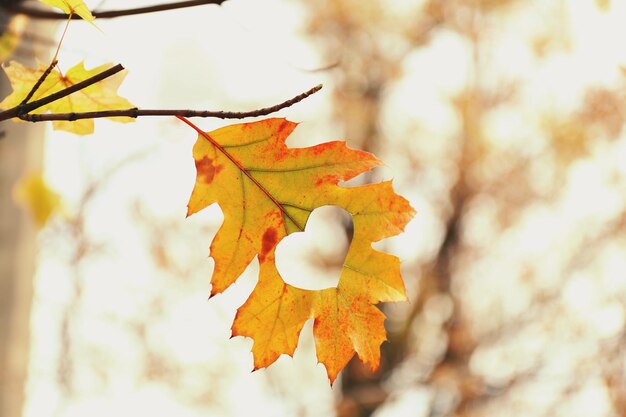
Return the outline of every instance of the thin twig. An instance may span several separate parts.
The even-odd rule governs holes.
[[[21,107],[26,104],[33,96],[38,90],[42,84],[49,75],[58,62],[55,58],[49,66],[40,77],[24,99],[20,104]]]
[[[51,121],[72,121],[82,119],[91,119],[109,117],[128,117],[135,118],[143,116],[180,116],[188,118],[195,117],[230,119],[238,119],[261,116],[267,115],[291,106],[303,100],[321,89],[323,85],[319,85],[293,98],[273,106],[245,112],[214,111],[175,109],[141,109],[135,108],[116,110],[110,110],[87,112],[36,114],[32,114],[22,113],[19,117],[23,120],[32,122]]]
[[[102,19],[145,14],[156,12],[165,11],[198,6],[212,4],[220,5],[227,0],[189,0],[158,5],[127,9],[102,11],[93,11],[92,15],[97,18]],[[10,13],[27,15],[32,18],[43,19],[50,19],[63,20],[67,19],[67,14],[64,13],[37,9],[19,3],[17,4],[9,4],[0,6],[1,8]],[[73,15],[71,19],[80,19],[78,15]]]
[[[31,111],[67,96],[83,89],[112,76],[117,73],[123,70],[125,68],[120,64],[108,69],[85,80],[50,95],[29,103],[19,105],[13,108],[0,112],[0,121],[7,120],[16,117],[22,117]]]
[[[53,69],[58,63],[57,58],[62,44],[66,33],[73,15],[73,12],[70,12],[64,29],[61,37],[58,43],[56,51],[54,56],[50,64],[37,81],[33,86],[27,95],[22,101],[19,106],[25,105],[33,96],[38,90],[42,84],[49,75]]]

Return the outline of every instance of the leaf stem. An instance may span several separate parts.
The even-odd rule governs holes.
[[[70,21],[72,20],[72,16],[75,14],[71,10],[68,16],[66,24],[61,37],[58,43],[58,45],[54,56],[52,61],[54,62],[57,61],[57,58],[62,44],[67,31],[69,26]]]
[[[174,2],[165,4],[118,10],[97,11],[93,11],[92,15],[97,18],[102,19],[145,14],[156,12],[165,11],[211,4],[219,5],[228,0],[189,0],[185,1]],[[0,7],[8,12],[18,14],[26,15],[32,18],[41,19],[50,19],[63,20],[67,18],[67,14],[58,12],[37,9],[21,4],[7,4]],[[71,19],[80,19],[78,15],[73,15]]]
[[[274,106],[259,109],[245,112],[219,111],[175,109],[140,109],[136,108],[87,112],[62,113],[40,114],[26,114],[29,112],[24,112],[18,116],[23,120],[32,122],[51,121],[56,121],[60,120],[71,121],[82,119],[92,119],[108,117],[128,117],[135,118],[145,116],[170,116],[214,118],[229,119],[240,119],[244,118],[262,116],[270,114],[291,106],[301,101],[322,89],[322,85],[318,85],[301,94]],[[0,113],[0,120],[2,120],[2,113]]]

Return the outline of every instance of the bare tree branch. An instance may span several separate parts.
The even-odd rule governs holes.
[[[143,116],[180,116],[188,118],[191,117],[206,117],[226,119],[240,119],[250,117],[254,117],[267,115],[291,106],[301,101],[322,89],[322,85],[318,85],[303,93],[279,104],[273,106],[245,112],[217,111],[197,110],[175,109],[141,109],[135,108],[116,110],[110,110],[87,112],[40,114],[31,114],[23,113],[18,116],[23,120],[32,122],[51,121],[60,121],[58,120],[72,121],[82,119],[91,119],[109,117],[128,117],[135,118]]]
[[[227,0],[189,0],[164,4],[127,9],[100,11],[92,11],[94,17],[102,19],[145,14],[156,12],[165,11],[198,6],[212,4],[220,5]],[[41,19],[53,19],[64,20],[68,18],[67,14],[60,12],[41,10],[19,3],[15,4],[0,5],[0,7],[9,13],[26,15],[32,18]],[[73,15],[71,19],[80,19],[78,15]]]

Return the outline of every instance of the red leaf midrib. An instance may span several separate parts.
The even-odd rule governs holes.
[[[276,205],[286,218],[288,218],[300,231],[304,231],[304,227],[299,224],[286,210],[283,205],[270,194],[268,190],[253,177],[250,172],[224,148],[207,133],[202,130],[186,118],[181,116],[175,116],[180,120],[184,122],[198,132],[203,137],[206,139],[232,162],[237,166],[239,170],[251,180],[272,202]]]

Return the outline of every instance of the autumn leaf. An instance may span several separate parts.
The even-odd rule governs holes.
[[[604,12],[605,12],[610,10],[611,6],[611,1],[609,0],[597,0],[595,1],[597,8]]]
[[[19,42],[19,37],[14,34],[13,32],[9,31],[5,31],[0,37],[0,62],[5,62],[13,53]]]
[[[60,196],[48,186],[40,172],[28,174],[18,181],[14,188],[14,199],[31,213],[33,220],[38,227],[43,227],[54,213],[60,210],[62,205]]]
[[[234,335],[251,337],[254,341],[253,352],[255,369],[268,366],[282,354],[293,355],[299,334],[306,320],[314,318],[314,334],[319,361],[325,365],[331,383],[355,353],[374,370],[379,366],[380,346],[386,339],[383,314],[374,304],[385,301],[401,301],[406,299],[398,258],[372,249],[372,243],[400,233],[415,213],[406,200],[396,194],[390,181],[349,188],[338,186],[339,181],[346,181],[382,163],[370,153],[348,148],[344,142],[330,142],[307,148],[287,148],[285,141],[297,124],[277,118],[251,123],[233,125],[206,133],[185,119],[180,118],[200,133],[192,151],[198,173],[188,206],[188,216],[218,202],[224,214],[224,220],[211,245],[211,256],[215,261],[211,295],[222,292],[238,278],[254,257],[258,256],[260,267],[258,283],[246,303],[238,310],[232,329]],[[336,288],[315,291],[296,288],[284,282],[275,265],[275,250],[279,242],[289,234],[303,231],[310,214],[316,208],[325,205],[339,206],[352,214],[354,226],[354,236]]]
[[[37,114],[49,111],[55,113],[95,111],[134,108],[133,104],[118,95],[116,91],[126,75],[126,70],[114,76],[106,79],[31,112]],[[0,103],[0,109],[7,109],[12,108],[20,104],[46,69],[46,67],[41,66],[37,69],[28,68],[12,60],[4,69],[12,85],[13,92]],[[80,63],[68,70],[65,76],[57,70],[52,71],[33,96],[31,102],[69,87],[106,70],[113,65],[105,64],[89,70],[85,70],[84,63]],[[82,135],[91,134],[94,130],[94,119],[83,119],[74,121],[53,121],[54,129],[66,131]],[[122,117],[109,118],[119,122],[132,122],[134,118]]]
[[[41,0],[42,2],[52,6],[60,9],[68,14],[77,14],[83,19],[89,22],[93,22],[95,18],[91,13],[85,4],[82,0]]]
[[[27,19],[25,16],[16,16],[10,19],[8,25],[3,30],[3,32],[0,36],[0,62],[4,62],[12,55],[19,43],[21,35],[26,25]]]

